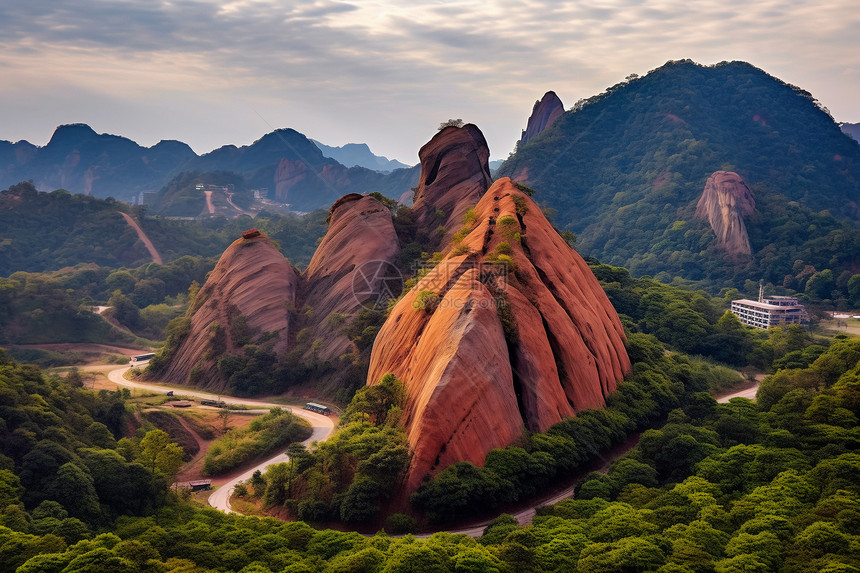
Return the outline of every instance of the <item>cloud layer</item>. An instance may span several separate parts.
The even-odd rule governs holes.
[[[608,0],[593,4],[544,0],[418,0],[408,3],[378,0],[292,2],[268,0],[209,1],[205,0],[13,0],[0,4],[0,126],[0,138],[45,143],[56,124],[85,120],[98,131],[119,133],[149,145],[162,138],[182,139],[202,153],[225,143],[247,144],[274,127],[290,127],[332,145],[365,140],[374,151],[414,164],[418,150],[440,122],[454,116],[476,123],[485,132],[494,156],[504,157],[517,139],[535,99],[553,88],[567,105],[601,91],[633,72],[643,74],[670,59],[689,58],[704,63],[741,59],[812,92],[842,121],[860,121],[860,34],[860,3],[854,0],[823,7],[809,1],[675,1]]]

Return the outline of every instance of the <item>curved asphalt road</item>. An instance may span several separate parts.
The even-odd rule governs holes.
[[[228,404],[245,406],[257,409],[267,410],[274,407],[291,410],[295,414],[307,420],[312,425],[312,435],[302,443],[308,445],[315,441],[323,441],[328,438],[334,429],[334,423],[329,417],[311,412],[300,408],[256,400],[230,397],[184,388],[178,389],[152,383],[140,383],[125,379],[124,374],[131,368],[127,366],[122,366],[108,372],[108,379],[115,384],[126,387],[146,390],[158,393],[165,393],[171,390],[179,392],[184,396],[192,397],[198,399],[218,399]],[[229,500],[231,494],[237,484],[242,481],[247,481],[256,470],[264,471],[268,466],[288,461],[288,456],[282,453],[265,461],[219,487],[209,497],[209,504],[213,507],[228,513],[232,512]]]
[[[328,438],[334,429],[332,420],[328,417],[301,409],[262,401],[218,396],[221,400],[229,404],[240,405],[260,408],[287,407],[294,413],[306,419],[311,423],[313,431],[311,436],[302,443],[308,445],[314,441],[322,441]],[[215,490],[209,498],[209,504],[213,507],[228,513],[232,512],[229,499],[235,486],[240,482],[249,480],[256,470],[264,471],[270,465],[288,461],[286,454],[280,454],[248,470]],[[564,499],[572,497],[576,486],[574,485],[549,498],[540,501],[533,506],[512,514],[521,525],[530,523],[536,514],[536,507],[554,504]],[[144,389],[165,394],[170,388],[161,385],[132,382],[122,377],[129,367],[120,367],[109,372],[108,377],[112,382],[123,386]],[[717,397],[719,402],[724,403],[735,397],[754,398],[761,379],[757,379],[755,384],[741,391]],[[463,534],[476,538],[481,536],[490,521],[472,527],[449,531],[449,533]],[[188,390],[181,388],[182,395],[202,399],[211,399],[215,394]],[[430,537],[432,533],[415,535],[420,538]],[[615,456],[619,455],[630,448],[626,448]],[[613,461],[609,458],[606,465]]]

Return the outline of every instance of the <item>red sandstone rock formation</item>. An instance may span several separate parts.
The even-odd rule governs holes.
[[[217,369],[217,361],[226,354],[242,354],[235,327],[243,321],[252,336],[243,342],[255,343],[255,337],[264,333],[277,333],[276,339],[267,343],[276,352],[294,349],[298,329],[306,329],[308,347],[305,360],[333,360],[356,349],[354,343],[341,331],[364,308],[371,308],[378,303],[384,309],[387,301],[385,288],[392,290],[391,296],[398,296],[403,279],[393,264],[400,250],[390,211],[373,197],[349,193],[332,205],[329,229],[301,278],[272,243],[257,229],[249,229],[226,250],[200,292],[191,317],[189,332],[171,357],[167,370],[159,375],[160,379],[223,390],[226,381]],[[301,312],[295,319],[290,318],[291,308]]]
[[[462,459],[481,465],[489,450],[508,445],[521,436],[523,426],[538,432],[584,408],[603,407],[605,399],[630,367],[622,325],[598,282],[581,257],[564,242],[531,199],[516,188],[508,178],[500,179],[484,194],[476,208],[478,219],[468,235],[395,306],[377,337],[371,358],[367,384],[375,384],[386,372],[393,372],[407,387],[404,415],[409,443],[414,452],[407,489],[416,489],[424,477]],[[490,261],[508,252],[510,257],[507,276],[503,267]],[[438,303],[426,303],[428,291],[438,295]]]
[[[418,151],[422,170],[414,197],[414,208],[418,224],[432,230],[439,225],[444,225],[451,235],[460,224],[463,215],[468,208],[475,205],[492,183],[489,167],[489,150],[482,132],[474,124],[467,124],[462,127],[445,127]],[[443,217],[437,218],[437,210],[441,210]]]
[[[244,328],[252,343],[260,334],[272,332],[278,333],[273,349],[279,352],[287,347],[290,322],[287,306],[295,303],[299,276],[267,236],[261,235],[248,239],[238,239],[225,251],[193,303],[196,308],[190,319],[189,333],[180,343],[160,379],[206,387],[216,391],[223,391],[226,383],[217,368],[218,359],[225,354],[238,352],[236,328]]]
[[[322,340],[322,345],[316,349],[318,359],[331,360],[354,348],[353,343],[342,333],[343,325],[329,318],[336,314],[352,318],[364,307],[373,307],[377,302],[385,308],[384,290],[389,287],[396,290],[391,296],[398,296],[397,285],[403,286],[394,263],[400,248],[389,210],[373,197],[349,193],[332,205],[328,231],[316,251],[304,274],[301,301],[302,306],[312,308],[316,323],[311,327],[313,340]]]
[[[755,211],[755,202],[750,189],[737,173],[724,171],[716,171],[707,180],[703,195],[698,202],[695,217],[708,220],[717,237],[717,246],[732,256],[751,255],[751,248],[744,220]]]
[[[521,136],[520,145],[525,145],[530,140],[552,125],[554,121],[564,114],[564,107],[559,97],[552,91],[548,91],[541,100],[536,101],[526,127]]]
[[[310,175],[310,169],[304,162],[296,160],[292,160],[284,158],[280,160],[274,176],[274,186],[275,184],[274,197],[279,201],[284,202],[288,202],[290,189],[292,189]]]

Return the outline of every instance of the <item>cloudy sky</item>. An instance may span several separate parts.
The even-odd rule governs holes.
[[[246,145],[275,128],[290,127],[330,145],[366,141],[376,153],[416,164],[418,149],[447,118],[460,118],[478,125],[487,137],[494,158],[504,158],[513,147],[536,99],[549,89],[557,91],[567,108],[634,73],[642,75],[670,60],[688,58],[704,64],[743,59],[814,94],[839,121],[860,122],[860,0],[823,3],[810,0],[608,0],[587,3],[546,0],[304,0],[2,0],[0,8],[0,139],[45,145],[57,124],[87,122],[98,132],[122,135],[148,146],[162,139],[180,139],[202,154],[227,143]]]

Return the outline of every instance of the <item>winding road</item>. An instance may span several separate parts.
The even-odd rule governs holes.
[[[305,419],[312,425],[312,435],[302,443],[309,446],[313,441],[323,441],[328,438],[334,429],[334,424],[331,418],[296,407],[250,399],[242,399],[182,388],[181,395],[203,400],[216,398],[230,405],[244,406],[265,411],[275,407],[289,410],[296,415]],[[282,453],[261,463],[229,481],[218,488],[210,495],[208,502],[212,507],[228,513],[233,512],[229,500],[235,487],[239,482],[246,481],[258,470],[263,471],[271,465],[288,461],[289,457]],[[145,383],[135,382],[124,378],[125,373],[131,368],[127,366],[120,366],[108,372],[108,380],[120,386],[145,390],[160,393],[164,393],[177,389],[153,383]]]
[[[323,441],[329,437],[334,429],[333,421],[328,417],[299,408],[257,400],[235,398],[182,388],[181,395],[202,399],[211,399],[215,397],[228,404],[245,406],[257,409],[268,409],[273,407],[288,408],[295,414],[309,421],[312,427],[312,435],[302,443],[309,445],[315,441]],[[210,506],[228,513],[233,511],[230,504],[230,497],[236,485],[240,482],[249,480],[256,470],[264,471],[268,466],[288,461],[289,457],[282,453],[261,463],[229,481],[214,491],[208,499]],[[577,483],[546,498],[542,498],[530,507],[523,509],[512,514],[521,525],[530,523],[536,514],[536,507],[553,504],[565,499],[572,497]],[[131,367],[121,366],[108,372],[109,380],[121,386],[163,393],[176,389],[152,383],[139,383],[125,379],[124,375]],[[595,468],[604,470],[615,459],[633,447],[639,439],[637,438],[617,447],[601,458],[602,468]],[[719,402],[724,403],[736,397],[754,398],[761,380],[757,377],[755,384],[734,393],[717,396]],[[466,528],[447,531],[450,533],[463,534],[476,538],[482,536],[489,520]],[[432,536],[432,532],[416,535],[421,538]]]

